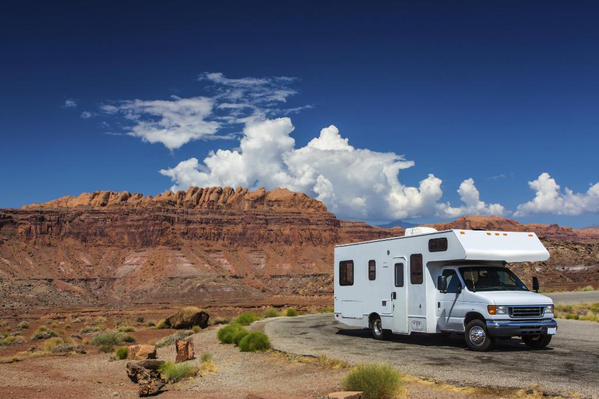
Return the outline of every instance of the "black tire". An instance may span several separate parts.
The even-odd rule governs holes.
[[[535,349],[541,349],[547,347],[551,341],[553,335],[543,334],[537,335],[528,335],[522,337],[523,342],[528,346]]]
[[[379,340],[383,340],[385,339],[387,335],[385,331],[382,327],[382,322],[380,318],[381,317],[376,316],[371,320],[370,327],[373,338]]]
[[[485,322],[479,319],[471,320],[466,326],[465,331],[465,339],[469,349],[476,351],[487,351],[492,349],[494,343],[492,337],[488,335],[488,333]]]

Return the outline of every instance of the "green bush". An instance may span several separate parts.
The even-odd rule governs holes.
[[[247,326],[256,321],[260,319],[260,317],[254,313],[244,313],[237,317],[235,321],[235,323],[245,326]]]
[[[264,316],[262,317],[267,318],[277,317],[279,316],[279,312],[275,309],[273,308],[269,308],[271,309],[267,309],[264,313]]]
[[[102,352],[112,352],[114,346],[122,345],[125,343],[131,343],[135,342],[134,338],[125,333],[120,332],[116,331],[109,331],[100,334],[94,337],[92,341],[92,345],[99,347]]]
[[[253,332],[244,336],[239,343],[240,350],[243,352],[248,352],[265,351],[271,348],[269,338],[264,333],[258,332]]]
[[[51,330],[44,326],[40,326],[34,333],[33,335],[33,339],[38,339],[38,340],[51,338],[57,336],[57,333],[52,330]]]
[[[244,328],[242,328],[238,330],[233,334],[232,342],[237,346],[239,346],[240,341],[247,335],[249,334],[249,331]]]
[[[115,355],[116,359],[121,360],[127,359],[128,355],[128,348],[126,347],[121,347],[116,350]]]
[[[286,312],[286,316],[290,317],[294,317],[299,315],[299,313],[296,309],[292,308],[288,308]]]
[[[217,336],[220,342],[226,344],[230,344],[234,343],[234,338],[236,334],[240,331],[245,329],[244,327],[238,324],[231,324],[222,328],[218,331]]]
[[[198,326],[193,326],[192,330],[194,334],[195,333],[199,333],[201,330],[202,329]]]
[[[161,366],[160,371],[164,379],[169,382],[174,383],[186,378],[195,376],[199,371],[197,367],[189,363],[178,363],[166,362]]]
[[[368,364],[355,367],[345,378],[342,384],[344,389],[350,391],[363,391],[365,399],[393,399],[397,397],[402,387],[403,383],[400,375],[392,366],[385,364]]]
[[[0,346],[7,346],[15,344],[19,344],[25,342],[25,338],[19,335],[13,336],[15,335],[1,336],[0,334]]]
[[[186,338],[193,334],[193,331],[189,330],[182,330],[163,338],[156,343],[156,346],[160,348],[165,346],[172,345],[178,340],[181,340]]]

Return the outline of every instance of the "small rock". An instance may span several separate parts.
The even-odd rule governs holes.
[[[175,342],[176,352],[176,363],[184,362],[185,361],[192,360],[195,358],[194,353],[194,346],[192,342],[187,340],[178,340]]]
[[[130,345],[128,348],[128,360],[139,360],[156,359],[156,346],[152,345],[140,344],[138,345]]]
[[[139,385],[138,393],[140,397],[150,396],[158,394],[162,389],[164,387],[165,383],[160,374],[159,368],[164,364],[164,361],[151,359],[137,362],[128,362],[126,366],[128,375],[131,380]]]

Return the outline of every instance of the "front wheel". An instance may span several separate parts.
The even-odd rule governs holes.
[[[465,329],[465,339],[468,346],[471,350],[478,351],[487,351],[491,349],[493,345],[493,339],[489,336],[487,331],[485,322],[479,319],[475,319],[468,323]]]
[[[539,349],[545,348],[551,341],[553,335],[543,334],[537,335],[528,335],[522,337],[523,342],[528,346],[532,348]]]
[[[381,340],[385,339],[385,331],[383,330],[382,323],[380,317],[375,317],[371,322],[371,330],[373,338],[378,339],[376,340]]]

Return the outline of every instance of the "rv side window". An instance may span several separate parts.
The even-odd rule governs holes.
[[[423,259],[421,254],[412,254],[410,257],[410,281],[412,285],[419,284],[423,284]]]
[[[352,260],[348,260],[339,262],[339,282],[341,286],[349,286],[353,285],[354,279],[354,265]]]
[[[376,278],[376,261],[374,260],[369,260],[368,265],[368,279],[371,280],[375,280]]]
[[[395,277],[395,287],[403,287],[404,285],[404,264],[402,263],[397,263],[393,266],[395,267],[394,271]]]
[[[448,245],[448,243],[447,238],[442,237],[444,238],[440,238],[430,239],[428,243],[429,252],[440,252],[447,251]]]

